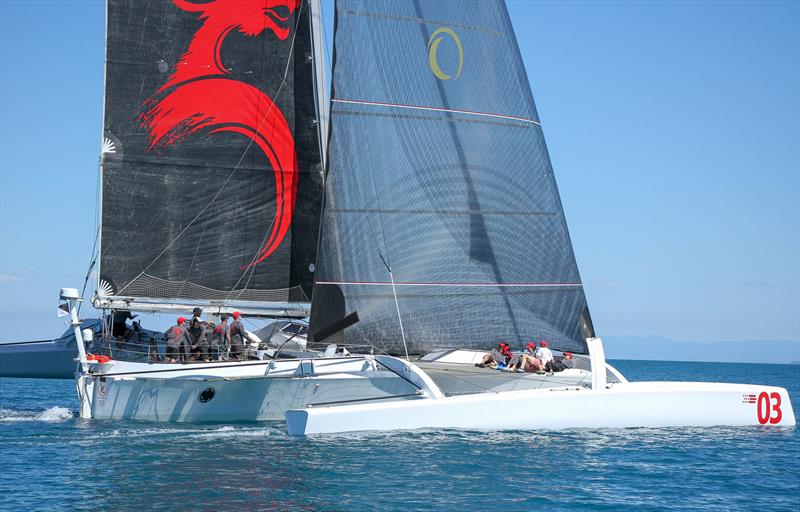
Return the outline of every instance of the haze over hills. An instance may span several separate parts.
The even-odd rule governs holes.
[[[658,336],[603,336],[603,342],[607,359],[623,359],[646,360],[725,362],[754,363],[771,363],[786,364],[800,361],[800,340],[765,340],[708,342],[694,341],[678,341]]]

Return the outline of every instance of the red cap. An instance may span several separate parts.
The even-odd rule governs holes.
[[[540,341],[540,346],[542,347],[546,347],[548,346],[548,342],[544,340]]]
[[[178,317],[177,319],[177,323],[180,324],[184,324],[185,322],[185,318],[183,317]]]
[[[536,346],[534,342],[531,342],[527,343],[527,348],[535,348]]]
[[[571,352],[565,352],[564,355],[565,356],[569,358],[573,357],[573,353]]]
[[[240,312],[236,311],[235,310],[232,314],[233,318],[236,319],[240,318],[241,315]]]

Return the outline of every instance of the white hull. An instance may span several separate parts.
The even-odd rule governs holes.
[[[428,428],[446,428],[500,430],[513,429],[550,429],[709,426],[746,426],[757,425],[792,426],[796,424],[788,393],[782,388],[735,384],[669,382],[624,382],[599,391],[582,388],[559,388],[517,391],[373,404],[359,404],[330,407],[317,407],[287,411],[286,420],[289,433],[295,435],[371,430],[404,430]]]
[[[189,365],[155,365],[114,361],[110,364],[94,365],[95,372],[78,380],[79,396],[82,403],[82,416],[97,419],[125,419],[180,422],[282,420],[286,410],[310,405],[354,400],[403,399],[416,396],[417,388],[390,371],[383,370],[369,358],[357,357],[281,361],[274,363],[256,362]]]

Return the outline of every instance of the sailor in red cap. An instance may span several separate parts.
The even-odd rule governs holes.
[[[480,363],[478,363],[474,366],[496,368],[500,363],[505,363],[506,359],[505,353],[508,349],[508,345],[502,342],[498,343],[496,348],[491,349],[491,351],[484,355]]]
[[[234,321],[230,327],[231,356],[233,359],[240,360],[244,358],[245,340],[248,340],[247,334],[243,324],[240,319],[241,315],[239,311],[234,311],[232,314]]]
[[[165,332],[166,344],[166,362],[171,363],[175,363],[182,359],[181,352],[181,345],[190,346],[191,344],[191,339],[188,332],[185,327],[185,323],[186,321],[184,317],[177,317],[176,325],[170,328]]]
[[[573,357],[573,353],[566,351],[561,356],[557,356],[545,367],[546,371],[555,372],[560,372],[566,369],[574,367]]]
[[[542,370],[543,366],[540,360],[535,356],[536,346],[535,342],[528,342],[526,345],[526,352],[519,356],[519,362],[515,371],[522,372],[536,372]]]
[[[541,361],[542,365],[546,367],[548,363],[553,360],[553,355],[551,351],[548,346],[548,342],[544,340],[539,342],[539,347],[536,353],[536,357]]]

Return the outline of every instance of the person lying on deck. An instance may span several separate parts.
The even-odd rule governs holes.
[[[574,364],[573,359],[573,354],[570,352],[565,352],[560,356],[554,357],[552,361],[548,362],[545,366],[545,370],[549,372],[560,372],[566,370],[564,369],[573,368]]]

